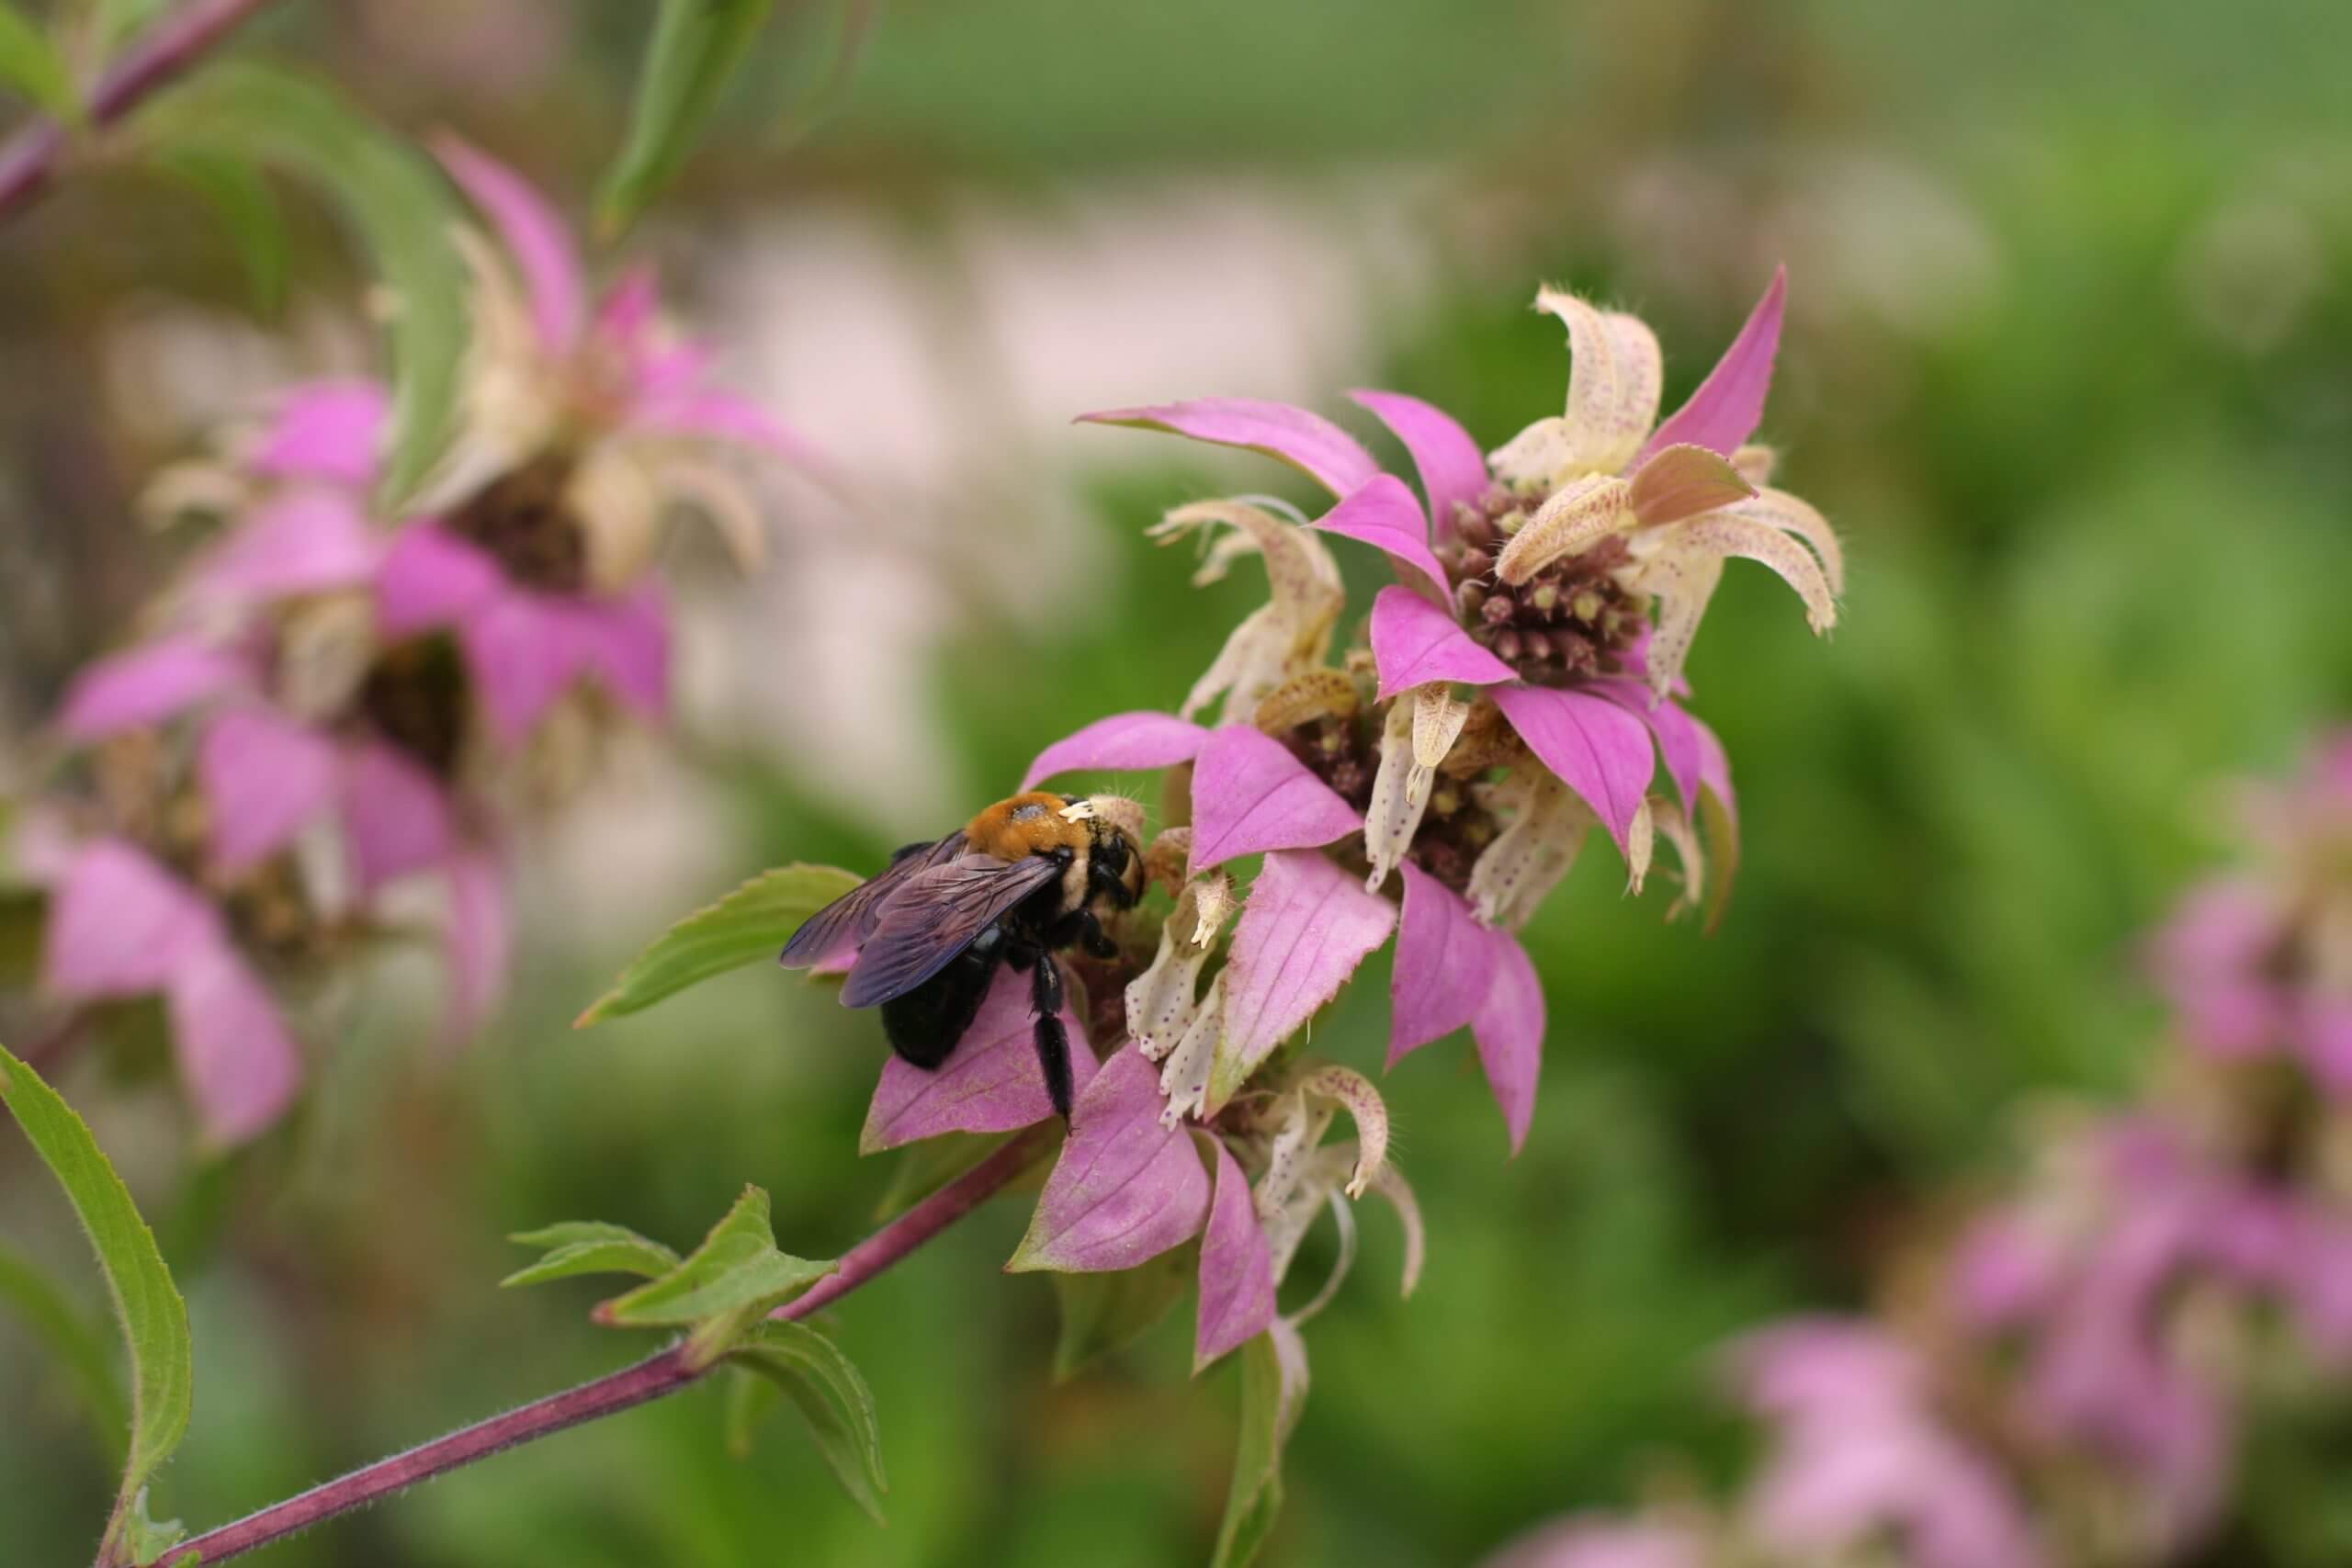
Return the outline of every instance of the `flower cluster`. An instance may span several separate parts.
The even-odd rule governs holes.
[[[367,379],[299,385],[217,459],[181,467],[158,491],[204,498],[222,525],[158,603],[141,641],[87,668],[65,695],[55,726],[64,753],[56,784],[16,836],[18,871],[51,889],[42,980],[53,998],[80,1007],[157,993],[168,1008],[180,1071],[208,1140],[232,1145],[271,1125],[296,1096],[304,1065],[286,1005],[309,998],[367,936],[392,926],[385,900],[416,886],[439,888],[452,1036],[470,1036],[499,1000],[509,942],[504,849],[533,752],[587,731],[615,705],[646,722],[664,718],[669,693],[670,615],[650,563],[664,517],[682,502],[712,517],[747,558],[762,538],[754,502],[727,465],[740,449],[803,458],[797,441],[752,404],[708,382],[709,351],[667,332],[650,273],[630,272],[592,306],[571,236],[543,199],[513,173],[470,147],[446,141],[441,160],[496,236],[460,236],[475,276],[474,339],[456,439],[420,494],[388,510],[376,495],[390,408],[385,389]]]
[[[1835,536],[1804,502],[1763,487],[1771,455],[1752,445],[1777,347],[1784,284],[1777,278],[1730,350],[1685,408],[1659,425],[1660,351],[1643,323],[1546,289],[1536,303],[1567,323],[1573,358],[1566,415],[1542,419],[1488,458],[1456,422],[1397,392],[1355,393],[1415,460],[1419,495],[1337,423],[1290,406],[1218,399],[1088,415],[1261,451],[1302,469],[1334,498],[1315,518],[1263,496],[1180,505],[1151,531],[1159,541],[1203,540],[1203,583],[1257,556],[1271,589],[1175,711],[1117,714],[1047,747],[1023,788],[1075,773],[1166,770],[1164,818],[1145,864],[1168,898],[1110,920],[1116,956],[1073,955],[1063,1027],[1074,1045],[1076,1096],[1067,1140],[1012,1268],[1085,1272],[1132,1269],[1198,1237],[1200,1362],[1272,1332],[1285,1381],[1303,1372],[1294,1315],[1278,1316],[1275,1292],[1308,1229],[1327,1208],[1349,1236],[1349,1200],[1377,1191],[1406,1217],[1409,1290],[1420,1246],[1410,1192],[1386,1156],[1387,1111],[1366,1077],[1304,1054],[1299,1037],[1370,955],[1395,941],[1388,1064],[1467,1028],[1516,1149],[1528,1134],[1546,1027],[1541,980],[1518,935],[1599,826],[1641,886],[1659,836],[1676,849],[1686,905],[1720,902],[1736,858],[1735,805],[1724,748],[1685,705],[1684,654],[1726,558],[1759,559],[1797,587],[1816,630],[1831,626],[1841,571]],[[869,1150],[951,1132],[1002,1133],[1046,1118],[1051,1103],[1030,1048],[1029,981],[1004,974],[937,1072],[888,1063],[865,1132]],[[1340,646],[1348,609],[1331,538],[1381,549],[1400,580],[1373,601],[1363,644]],[[1343,1111],[1356,1136],[1329,1140]]]
[[[1777,1435],[1770,1461],[1741,1506],[1714,1519],[1679,1517],[1623,1528],[1627,1551],[1505,1558],[1576,1568],[1837,1561],[1874,1547],[1872,1560],[1939,1568],[2008,1568],[2069,1561],[2144,1564],[2175,1562],[2210,1540],[2227,1516],[2249,1431],[2267,1415],[2343,1388],[2352,1357],[2352,1137],[2342,1034],[2352,973],[2352,737],[2338,737],[2292,787],[2249,792],[2253,866],[2193,892],[2150,945],[2156,984],[2177,1008],[2177,1040],[2138,1105],[2050,1129],[2018,1192],[1977,1214],[1928,1270],[1935,1288],[1894,1292],[1881,1321],[1800,1324],[1761,1334],[1740,1351],[1742,1393]]]

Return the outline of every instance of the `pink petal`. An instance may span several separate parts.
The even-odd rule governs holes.
[[[222,1147],[246,1142],[276,1122],[293,1100],[303,1075],[301,1055],[269,992],[234,949],[216,935],[177,965],[165,997],[178,1066],[209,1144]]]
[[[459,628],[459,640],[494,736],[503,746],[520,743],[548,708],[591,666],[592,653],[568,604],[528,592],[514,591],[467,619]]]
[[[390,401],[385,389],[375,381],[322,380],[292,389],[285,395],[246,463],[255,473],[277,478],[314,479],[361,489],[372,484]]]
[[[42,978],[46,988],[67,998],[123,998],[156,990],[198,949],[221,941],[219,915],[209,902],[141,851],[115,839],[89,842],[75,854],[52,893],[45,931]]]
[[[1341,428],[1315,413],[1287,404],[1248,399],[1213,398],[1168,404],[1099,412],[1080,416],[1081,422],[1127,425],[1160,430],[1208,443],[1250,448],[1294,465],[1324,485],[1334,496],[1351,495],[1381,471],[1370,453]]]
[[[470,1041],[493,1014],[503,994],[511,963],[513,932],[505,868],[498,857],[487,849],[476,847],[450,856],[444,862],[450,907],[444,934],[447,966],[449,1037],[453,1044]]]
[[[1231,951],[1225,1010],[1226,1045],[1218,1056],[1244,1077],[1336,995],[1368,955],[1386,940],[1396,920],[1396,906],[1363,888],[1362,880],[1317,852],[1279,852],[1268,854],[1249,896]]]
[[[1157,769],[1193,759],[1209,733],[1203,727],[1168,714],[1138,710],[1105,717],[1046,748],[1031,764],[1020,787],[1027,792],[1047,778],[1066,773]]]
[[[366,741],[353,748],[344,770],[342,812],[356,878],[363,894],[369,894],[396,877],[442,863],[449,856],[456,836],[455,812],[447,793],[431,773],[398,749],[380,741]]]
[[[91,741],[133,728],[162,722],[199,703],[220,695],[243,683],[251,671],[243,657],[186,636],[161,638],[105,657],[89,666],[68,686],[57,724],[63,734],[74,740]]]
[[[1633,818],[1643,803],[1656,766],[1650,735],[1643,722],[1611,701],[1581,690],[1553,690],[1513,685],[1494,688],[1492,695],[1515,730],[1550,771],[1591,807],[1623,852]]]
[[[1383,588],[1375,598],[1369,632],[1379,677],[1378,700],[1385,701],[1423,683],[1443,680],[1489,687],[1517,679],[1514,671],[1493,653],[1476,643],[1447,612],[1404,587]]]
[[[340,764],[336,744],[329,735],[267,709],[238,706],[222,713],[207,728],[198,747],[198,774],[208,806],[211,852],[220,871],[240,874],[277,852],[330,803]]]
[[[1275,1315],[1276,1303],[1270,1247],[1255,1211],[1250,1189],[1235,1157],[1220,1140],[1206,1136],[1215,1152],[1216,1176],[1213,1199],[1203,1236],[1198,1274],[1199,1300],[1193,1367],[1196,1373],[1227,1353],[1264,1331]]]
[[[1367,543],[1389,554],[1408,585],[1425,585],[1428,595],[1450,609],[1453,600],[1447,574],[1428,545],[1428,528],[1421,506],[1400,479],[1381,473],[1355,491],[1310,525],[1316,528]]]
[[[1785,267],[1781,267],[1725,354],[1689,400],[1654,432],[1634,461],[1636,468],[1663,447],[1679,444],[1698,446],[1727,457],[1750,438],[1760,421],[1770,385],[1781,325],[1786,283]]]
[[[643,717],[657,721],[667,715],[670,694],[670,619],[665,597],[659,584],[649,581],[628,594],[616,599],[580,602],[571,611],[573,633],[585,663],[616,696]]]
[[[1226,725],[1209,735],[1195,759],[1192,794],[1194,821],[1190,869],[1196,874],[1240,855],[1267,851],[1312,848],[1329,843],[1363,827],[1361,816],[1283,745],[1248,724]]]
[[[1210,1207],[1211,1185],[1182,1124],[1162,1124],[1166,1101],[1159,1086],[1159,1070],[1130,1045],[1106,1061],[1074,1106],[1069,1135],[1041,1195],[1031,1225],[1007,1270],[1113,1271],[1131,1268],[1186,1241],[1201,1230]]]
[[[1510,932],[1487,931],[1492,983],[1471,1024],[1481,1064],[1506,1122],[1514,1156],[1522,1148],[1532,1122],[1546,1022],[1545,1004],[1540,979],[1523,946]]]
[[[1491,483],[1481,446],[1449,414],[1419,399],[1396,392],[1360,389],[1350,393],[1351,400],[1377,416],[1400,441],[1414,459],[1426,497],[1431,538],[1440,542],[1452,536],[1455,505],[1479,507]]]
[[[2324,1090],[2339,1100],[2352,1093],[2352,998],[2337,996],[2312,996],[2303,999],[2290,1027],[2299,1043],[2303,1059]]]
[[[650,399],[631,412],[630,423],[638,429],[727,441],[769,452],[798,468],[820,471],[826,467],[823,457],[811,443],[749,398],[719,388],[704,387]]]
[[[197,592],[237,605],[351,586],[369,580],[385,552],[385,540],[371,528],[359,503],[350,496],[332,491],[304,490],[280,496],[261,506],[194,570],[190,583]]]
[[[1641,719],[1653,734],[1687,812],[1696,811],[1707,750],[1700,738],[1698,722],[1671,700],[1655,700],[1646,683],[1610,679],[1589,682],[1583,689],[1607,698]]]
[[[377,581],[377,611],[382,632],[392,637],[454,624],[498,601],[510,591],[505,578],[493,557],[431,523],[417,523],[401,529],[389,547]]]
[[[1001,969],[971,1025],[940,1068],[926,1071],[892,1054],[883,1067],[860,1140],[860,1153],[874,1153],[952,1132],[989,1133],[1027,1127],[1054,1114],[1036,1055],[1030,976]],[[1060,1017],[1070,1041],[1074,1087],[1081,1096],[1095,1076],[1096,1065],[1081,1021],[1067,1005]]]
[[[568,356],[577,343],[585,311],[581,265],[569,229],[537,189],[511,169],[450,134],[435,137],[434,149],[453,177],[492,223],[520,274],[543,345],[556,357]]]
[[[633,364],[648,350],[647,339],[654,322],[659,301],[659,286],[656,273],[650,265],[639,265],[628,268],[610,288],[598,309],[594,327],[595,335],[621,352]]]
[[[2010,1213],[1996,1213],[1977,1221],[1962,1236],[1955,1253],[1950,1286],[1957,1308],[1967,1324],[1993,1328],[2017,1323],[2042,1309],[2060,1287],[2064,1258],[2053,1238]]]
[[[1401,863],[1404,891],[1391,987],[1393,1021],[1386,1065],[1391,1067],[1413,1051],[1470,1023],[1487,999],[1496,977],[1489,931],[1476,921],[1467,903],[1408,859]]]
[[[1620,1522],[1598,1518],[1573,1517],[1563,1521],[1541,1527],[1507,1544],[1499,1553],[1484,1561],[1479,1568],[1702,1568],[1708,1560],[1707,1544],[1693,1532],[1675,1525],[1645,1521]]]

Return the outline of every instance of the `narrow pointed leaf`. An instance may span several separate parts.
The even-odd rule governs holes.
[[[854,874],[832,867],[794,863],[763,873],[720,899],[677,922],[627,967],[611,987],[578,1017],[576,1028],[638,1012],[673,994],[716,976],[755,962],[771,961],[808,917],[859,885]]]
[[[1241,1352],[1240,1427],[1227,1503],[1213,1560],[1213,1568],[1242,1568],[1252,1561],[1272,1531],[1283,1500],[1281,1466],[1283,1448],[1306,1394],[1307,1377],[1304,1344],[1291,1324],[1278,1319],[1265,1333],[1246,1344]]]
[[[438,458],[452,434],[469,328],[468,274],[452,238],[462,214],[447,185],[418,150],[368,118],[329,85],[243,60],[213,64],[147,113],[140,127],[152,144],[246,159],[293,174],[328,196],[365,246],[396,307],[389,325],[393,386],[393,419],[381,491],[388,503],[403,499]]]
[[[802,1414],[819,1450],[854,1502],[881,1523],[880,1495],[888,1491],[874,1401],[866,1382],[853,1362],[823,1333],[800,1323],[767,1322],[731,1355],[735,1363],[773,1381]]]
[[[767,1193],[751,1186],[697,1248],[675,1267],[647,1284],[599,1305],[594,1316],[610,1326],[690,1326],[689,1359],[704,1364],[732,1348],[737,1335],[774,1306],[837,1269],[836,1262],[808,1260],[780,1252],[774,1241]]]
[[[509,1237],[517,1244],[548,1248],[546,1257],[501,1280],[502,1287],[524,1286],[591,1273],[628,1273],[652,1280],[677,1269],[680,1259],[671,1248],[622,1226],[595,1222],[568,1222]]]
[[[8,0],[0,0],[0,88],[11,89],[40,109],[62,119],[77,122],[83,115],[68,63],[47,35]]]
[[[673,176],[699,138],[726,87],[770,15],[773,0],[663,0],[639,75],[627,142],[601,183],[598,220],[608,235],[622,233]]]
[[[28,1257],[0,1244],[0,1303],[30,1329],[49,1362],[63,1375],[91,1416],[113,1460],[120,1461],[131,1417],[106,1340],[104,1327]]]
[[[130,1432],[123,1474],[105,1551],[121,1540],[135,1500],[185,1433],[193,1402],[192,1348],[186,1308],[150,1231],[123,1184],[79,1116],[26,1065],[0,1047],[0,1098],[68,1196],[96,1252],[124,1337],[130,1367]]]
[[[150,160],[159,171],[187,188],[209,208],[229,239],[243,272],[254,310],[265,317],[275,318],[282,311],[287,295],[288,237],[280,205],[258,168],[249,160],[195,148],[158,148]]]

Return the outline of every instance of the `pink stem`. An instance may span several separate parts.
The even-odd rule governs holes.
[[[529,1404],[373,1464],[183,1543],[159,1558],[159,1568],[171,1568],[199,1553],[206,1568],[497,1452],[669,1394],[699,1380],[709,1369],[689,1368],[681,1347],[673,1347],[632,1366]],[[770,1314],[784,1321],[805,1317],[876,1276],[1017,1179],[1050,1147],[1052,1126],[1044,1124],[1014,1139],[957,1179],[930,1195],[841,1258],[839,1270]]]
[[[145,31],[104,69],[86,98],[87,114],[95,125],[109,124],[190,66],[269,0],[189,0]],[[30,201],[45,186],[65,146],[65,131],[57,120],[42,116],[27,125],[0,148],[0,218],[5,218]]]

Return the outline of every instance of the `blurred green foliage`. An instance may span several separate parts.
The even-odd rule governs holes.
[[[848,106],[808,151],[810,179],[887,204],[949,174],[1007,185],[1208,164],[1295,172],[1408,156],[1503,231],[1454,248],[1427,309],[1384,325],[1378,380],[1450,406],[1492,443],[1559,400],[1559,334],[1521,308],[1538,275],[1630,299],[1659,328],[1678,396],[1735,327],[1794,203],[1843,193],[1853,207],[1845,286],[1803,265],[1767,434],[1787,448],[1786,481],[1839,525],[1852,560],[1848,619],[1824,645],[1762,571],[1733,570],[1691,663],[1699,706],[1731,749],[1748,855],[1722,934],[1662,925],[1663,890],[1629,905],[1614,861],[1596,853],[1532,931],[1555,1022],[1533,1134],[1517,1161],[1463,1046],[1420,1053],[1384,1082],[1430,1232],[1430,1272],[1409,1303],[1395,1299],[1399,1238],[1374,1209],[1354,1280],[1308,1333],[1315,1387],[1291,1450],[1272,1562],[1461,1564],[1539,1517],[1736,1464],[1740,1439],[1713,1398],[1711,1348],[1778,1311],[1855,1303],[1873,1260],[1940,1188],[1996,1168],[2006,1111],[2024,1094],[2130,1084],[2158,1016],[2133,982],[2134,939],[2218,844],[2217,780],[2288,764],[2313,728],[2352,710],[2352,93],[2310,5],[1902,7],[1855,1],[1550,6],[1513,0],[1211,0],[1184,8],[921,0],[886,13]],[[686,1236],[752,1179],[774,1191],[782,1246],[831,1257],[868,1229],[892,1164],[852,1158],[880,1044],[828,1000],[757,967],[586,1035],[563,1027],[626,955],[545,945],[506,1034],[440,1079],[356,1044],[297,1134],[157,1214],[196,1317],[199,1403],[162,1506],[209,1524],[457,1422],[616,1363],[581,1288],[500,1295],[504,1234],[577,1213]],[[838,1310],[838,1340],[871,1379],[891,1482],[887,1530],[849,1506],[801,1438],[729,1458],[714,1389],[580,1429],[275,1551],[297,1564],[1201,1563],[1213,1547],[1233,1440],[1235,1371],[1187,1382],[1184,1313],[1073,1382],[1056,1387],[1051,1287],[995,1275],[1022,1223],[1002,1202]],[[1172,704],[1257,592],[1249,573],[1203,592],[1139,528],[1220,472],[1141,441],[1089,495],[1111,562],[1100,597],[1062,619],[974,627],[937,671],[938,710],[969,777],[1010,783],[1040,744],[1105,711]],[[79,1437],[69,1393],[0,1339],[0,1511],[16,1562],[74,1562],[106,1511],[105,1453]],[[746,768],[729,778],[747,830],[741,874],[795,859],[871,867],[889,848],[783,780]],[[1369,1069],[1380,1058],[1385,974],[1375,968],[1317,1032],[1317,1048]],[[1627,184],[1663,165],[1698,194],[1672,250],[1627,237]],[[743,149],[685,190],[716,202],[763,190],[753,110],[736,105]],[[620,7],[605,9],[612,58],[564,90],[617,104],[633,64]],[[1934,198],[1924,215],[1871,182],[1890,166]],[[2314,1484],[2284,1469],[2265,1495],[2299,1507]]]

